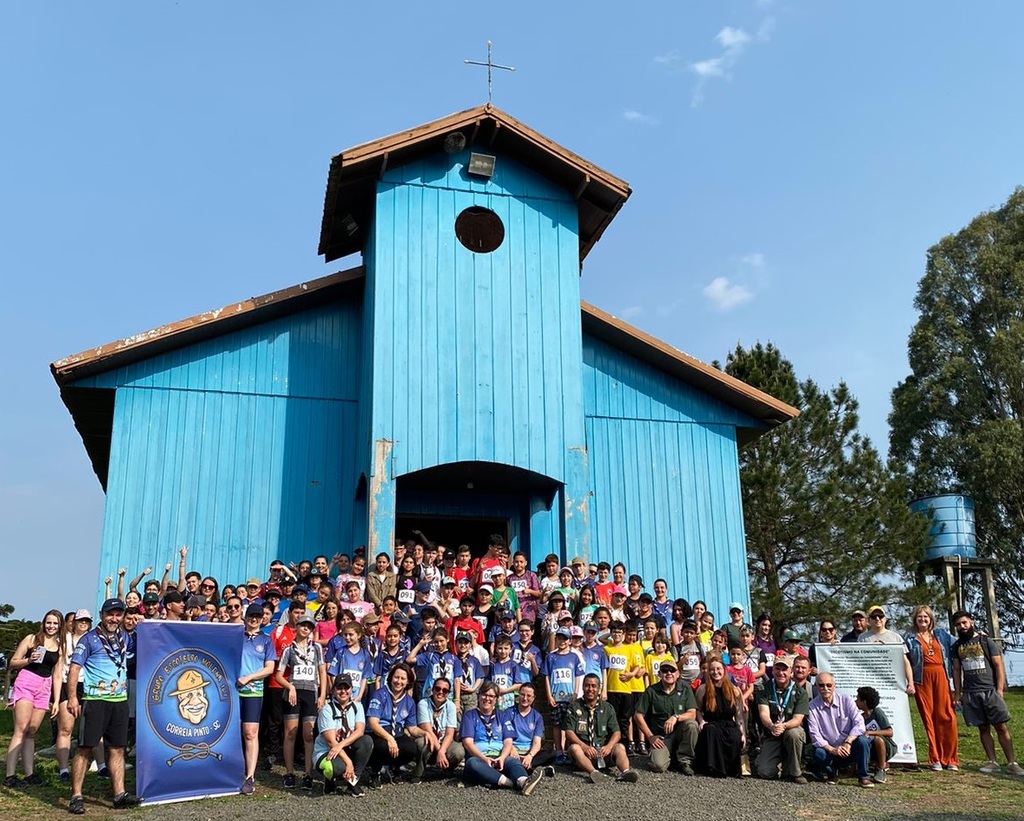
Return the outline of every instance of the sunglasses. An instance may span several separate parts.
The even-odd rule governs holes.
[[[241,605],[228,605],[227,604],[226,609],[230,611],[233,610],[239,610],[241,609]]]
[[[201,589],[215,589],[216,586],[212,584],[204,583],[200,585]]]
[[[874,614],[868,617],[871,619],[874,620],[884,620],[886,616],[879,614]]]
[[[440,694],[446,694],[450,692],[450,688],[440,687],[434,687],[433,692]]]

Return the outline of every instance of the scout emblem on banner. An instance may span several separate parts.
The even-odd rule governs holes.
[[[179,760],[205,759],[210,756],[222,761],[222,754],[215,750],[230,723],[236,700],[232,680],[228,680],[220,660],[200,648],[188,647],[176,651],[164,657],[157,665],[147,684],[145,711],[152,730],[174,753],[166,762],[169,767]]]
[[[242,626],[213,623],[143,622],[138,628],[137,782],[145,804],[238,793],[243,769],[237,687],[241,654]]]

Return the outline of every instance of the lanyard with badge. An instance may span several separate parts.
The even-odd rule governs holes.
[[[795,684],[791,681],[786,689],[783,700],[780,702],[778,696],[778,691],[776,687],[772,687],[770,691],[771,695],[771,699],[778,712],[778,718],[775,723],[784,723],[786,719],[785,712],[793,692]]]

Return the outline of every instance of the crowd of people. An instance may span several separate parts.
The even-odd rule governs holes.
[[[850,614],[851,630],[840,638],[835,621],[823,620],[811,646],[763,613],[748,624],[742,603],[731,603],[727,619],[718,620],[703,602],[671,597],[664,578],[647,585],[621,565],[549,556],[535,570],[497,534],[475,560],[468,545],[450,550],[419,536],[369,560],[363,551],[269,566],[268,576],[228,585],[187,568],[188,550],[181,547],[176,581],[169,562],[160,581],[148,569],[128,582],[124,569],[108,579],[97,626],[88,610],[46,612],[39,633],[27,636],[12,654],[14,730],[7,754],[5,788],[41,783],[34,769],[34,736],[47,714],[53,718],[59,778],[70,783],[70,813],[84,814],[83,782],[91,760],[110,779],[115,807],[134,806],[140,799],[125,790],[126,750],[133,744],[135,627],[143,620],[214,621],[242,625],[244,634],[238,690],[245,766],[239,792],[253,794],[258,771],[282,765],[284,785],[360,797],[386,783],[437,776],[529,794],[560,765],[594,781],[637,782],[639,764],[656,773],[834,782],[846,768],[863,788],[883,783],[898,745],[874,687],[860,687],[855,697],[839,692],[834,675],[815,666],[820,645],[857,641],[902,645],[907,683],[925,724],[930,769],[959,769],[956,703],[966,724],[977,727],[987,757],[981,772],[998,772],[994,740],[1002,747],[1009,774],[1024,775],[1014,756],[1003,692],[1007,681],[998,644],[976,630],[969,612],[955,614],[956,637],[936,626],[932,609],[918,606],[905,635],[889,629],[886,607],[877,604]],[[76,753],[70,756],[75,720],[80,721]]]

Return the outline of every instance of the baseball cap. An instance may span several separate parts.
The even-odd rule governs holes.
[[[254,577],[251,577],[246,582],[246,587],[254,586],[259,587],[261,584],[260,580]]]
[[[404,613],[400,611],[397,611],[391,615],[390,619],[390,623],[395,623],[408,625],[410,622],[410,618]]]
[[[566,628],[558,628],[555,632],[556,637],[560,637],[571,638],[571,631]]]
[[[163,600],[165,605],[173,603],[181,603],[185,600],[180,591],[172,589],[166,592]]]
[[[583,630],[589,632],[599,632],[600,629],[595,622],[591,621],[587,621],[583,626]]]
[[[492,578],[496,575],[507,576],[507,571],[504,566],[499,565],[491,568],[490,573]]]
[[[571,574],[569,575],[574,575],[574,572],[570,566],[563,566],[559,571],[559,575],[566,573]]]
[[[486,592],[493,593],[493,586],[489,584],[485,583],[480,585],[477,589],[477,593]]]
[[[585,561],[582,556],[574,556],[570,561],[570,565],[574,566],[579,565],[586,565]]]
[[[675,661],[670,659],[665,660],[660,662],[659,669],[669,669],[678,670],[678,667]]]
[[[85,609],[80,609],[76,611],[74,618],[75,621],[82,620],[88,620],[92,622],[93,618],[89,610]]]
[[[122,611],[126,610],[126,605],[121,599],[115,598],[110,598],[105,600],[100,610],[101,614],[119,610]]]
[[[442,580],[442,586],[446,586],[450,585],[453,586],[457,584],[456,580],[450,576],[445,576]]]
[[[729,612],[731,613],[735,611],[743,612],[744,610],[742,603],[738,602],[732,602],[729,607]]]
[[[426,581],[421,581],[415,585],[414,591],[421,594],[430,593],[432,589],[431,583]]]
[[[467,632],[459,632],[456,637],[456,642],[463,641],[472,642],[472,635]]]
[[[361,622],[364,625],[372,625],[380,623],[380,618],[376,612],[370,611],[363,618]]]
[[[855,609],[850,613],[850,617],[862,617],[866,618],[867,614],[863,609]]]
[[[887,617],[887,613],[885,609],[882,605],[876,604],[868,607],[867,611],[869,615],[876,611],[880,612],[883,616]]]
[[[514,613],[509,609],[503,609],[498,610],[496,616],[499,620],[512,619],[514,618]]]
[[[773,667],[777,667],[781,666],[791,668],[792,666],[792,658],[789,656],[784,654],[780,654],[775,657],[773,664]]]
[[[629,595],[627,589],[621,585],[613,585],[611,592],[612,595],[622,595],[624,596]]]
[[[159,603],[159,595],[155,593],[146,593],[142,599],[142,603],[144,604]]]
[[[792,630],[785,630],[782,636],[783,641],[800,641],[801,639],[799,635],[796,631]]]
[[[266,599],[276,598],[279,601],[282,597],[280,591],[276,589],[270,588],[263,594],[263,598]]]
[[[308,593],[309,589],[307,585],[299,583],[301,584],[295,584],[292,590],[293,593],[298,593],[303,592]]]
[[[653,597],[648,593],[643,593],[638,597],[638,601],[644,603],[653,603]]]
[[[572,638],[583,638],[584,634],[583,628],[578,626],[574,626],[570,628],[570,633]]]
[[[560,622],[568,620],[569,621],[573,621],[573,615],[569,611],[565,610],[561,612],[560,611],[557,621]]]
[[[338,686],[347,685],[350,689],[353,685],[351,674],[342,672],[334,678],[333,685],[334,689],[340,688]]]
[[[629,576],[628,581],[631,582],[636,582],[642,589],[645,585],[641,576],[636,574],[635,574]]]
[[[307,624],[315,626],[315,620],[312,614],[307,611],[303,611],[303,612],[298,618],[295,624]]]
[[[244,614],[245,618],[256,616],[263,617],[263,609],[262,605],[256,604],[250,604],[246,609]]]
[[[205,607],[207,601],[205,596],[197,595],[193,595],[188,598],[186,602],[186,609],[197,608],[201,608]]]

